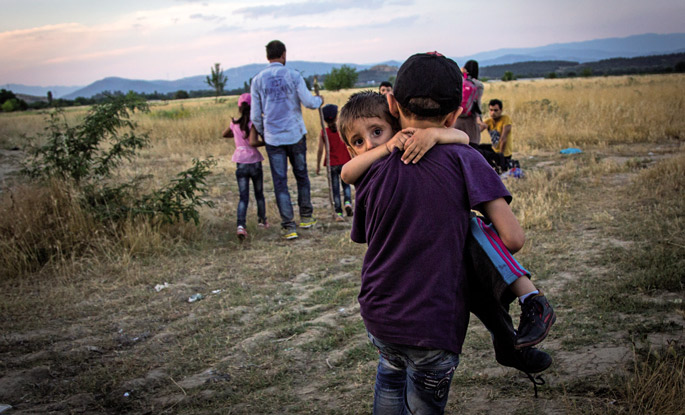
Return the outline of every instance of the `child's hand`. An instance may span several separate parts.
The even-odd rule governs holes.
[[[438,138],[435,133],[430,130],[432,129],[418,129],[408,128],[401,131],[401,133],[404,133],[408,138],[404,144],[404,153],[401,160],[406,164],[412,163],[415,164],[425,155],[427,151],[431,148],[438,142]]]
[[[404,150],[405,143],[410,136],[405,133],[406,129],[395,134],[390,140],[385,143],[387,150],[391,153],[395,147],[400,150]]]

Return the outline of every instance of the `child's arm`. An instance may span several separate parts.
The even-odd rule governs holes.
[[[224,131],[223,130],[222,137],[227,138],[233,138],[233,132],[231,128],[230,123],[229,125]]]
[[[401,131],[410,137],[404,142],[404,152],[402,158],[403,162],[407,164],[411,162],[415,164],[426,154],[426,152],[436,144],[469,144],[469,136],[464,132],[454,128],[432,128],[418,129],[408,128]]]
[[[384,145],[380,145],[374,148],[354,157],[349,161],[343,165],[340,176],[343,181],[348,184],[354,184],[361,176],[375,161],[392,153],[393,147],[397,147],[401,150],[402,142],[407,139],[406,135],[400,131],[388,141]]]
[[[318,148],[317,153],[316,174],[318,175],[320,172],[320,167],[322,158],[325,148],[325,143],[323,134],[323,130],[320,135],[319,145]]]
[[[522,248],[525,241],[525,236],[523,230],[518,222],[509,205],[503,197],[484,203],[477,209],[489,218],[497,231],[502,241],[510,252],[514,253],[518,251]]]
[[[248,142],[250,146],[255,147],[264,146],[265,144],[264,140],[258,134],[256,129],[253,124],[250,130],[250,132],[248,138]]]

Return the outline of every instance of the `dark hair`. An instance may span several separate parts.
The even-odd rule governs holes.
[[[479,73],[479,65],[477,61],[473,60],[470,60],[465,63],[464,67],[471,78],[478,79]]]
[[[350,127],[355,120],[362,118],[379,118],[389,123],[394,133],[400,130],[399,122],[390,112],[386,97],[378,92],[372,91],[361,91],[350,96],[346,104],[341,108],[338,118],[338,127],[341,137],[347,146],[352,147],[347,137]]]
[[[379,86],[379,88],[382,87],[388,87],[392,88],[394,86],[388,81],[382,81]]]
[[[489,106],[495,106],[495,105],[499,106],[500,110],[503,109],[503,104],[501,100],[497,99],[493,99],[489,101]]]
[[[249,130],[250,114],[251,106],[245,102],[244,102],[240,105],[239,110],[240,114],[240,118],[236,120],[234,117],[233,121],[235,124],[239,124],[241,130],[244,131],[246,139],[249,135]]]
[[[280,58],[286,50],[285,45],[281,41],[277,40],[273,40],[266,45],[266,52],[268,60]]]

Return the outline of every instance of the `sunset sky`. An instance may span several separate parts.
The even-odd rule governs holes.
[[[677,33],[685,31],[685,0],[583,0],[569,1],[547,0],[492,0],[487,2],[427,0],[254,0],[247,1],[161,0],[0,0],[0,54],[0,84],[17,83],[29,85],[85,85],[108,76],[150,80],[170,80],[207,73],[214,62],[220,62],[224,68],[265,62],[264,44],[273,39],[281,39],[288,47],[288,59],[361,64],[403,59],[416,52],[434,50],[453,57],[502,48],[527,47],[647,33]]]

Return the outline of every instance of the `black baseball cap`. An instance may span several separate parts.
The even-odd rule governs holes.
[[[415,54],[408,58],[401,66],[397,74],[393,94],[395,98],[402,107],[419,116],[440,116],[445,115],[459,108],[462,100],[462,92],[463,76],[457,63],[437,52]],[[412,98],[429,98],[435,101],[439,106],[438,108],[425,108],[421,106],[409,104]]]

